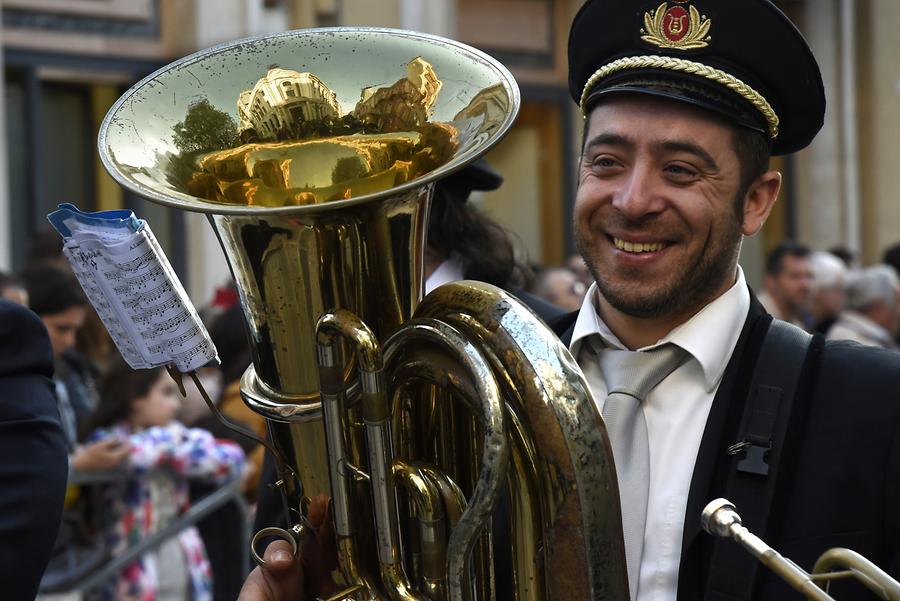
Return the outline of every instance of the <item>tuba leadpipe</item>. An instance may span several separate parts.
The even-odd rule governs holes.
[[[884,601],[900,601],[900,583],[862,555],[851,550],[842,548],[832,548],[823,553],[816,562],[812,572],[807,572],[776,551],[742,525],[740,516],[731,502],[720,498],[710,502],[702,511],[701,522],[704,530],[711,535],[734,539],[762,563],[808,599],[820,601],[835,601],[828,593],[828,586],[833,580],[854,578]]]
[[[289,531],[275,530],[295,543],[309,527],[305,518],[312,498],[330,496],[342,589],[333,599],[495,599],[494,553],[509,554],[516,599],[623,599],[628,597],[615,471],[605,430],[581,373],[563,345],[523,304],[496,288],[473,282],[450,283],[422,299],[425,232],[433,183],[481,156],[508,132],[519,109],[519,91],[513,78],[500,63],[470,47],[434,36],[396,30],[347,28],[295,31],[232,42],[186,57],[145,78],[118,100],[102,123],[99,148],[105,166],[119,183],[144,198],[171,207],[206,214],[222,246],[235,281],[250,335],[252,363],[241,380],[241,394],[248,406],[266,418],[270,441],[286,460],[276,467]],[[509,546],[493,545],[491,523],[500,499],[507,499]]]

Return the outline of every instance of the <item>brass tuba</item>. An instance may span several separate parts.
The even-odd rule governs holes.
[[[605,431],[580,371],[562,344],[524,305],[495,287],[470,281],[446,285],[422,300],[425,233],[432,184],[482,155],[508,131],[519,109],[519,92],[512,75],[494,59],[457,42],[423,34],[386,29],[317,29],[270,35],[228,43],[179,60],[142,80],[117,101],[102,124],[98,148],[105,166],[119,183],[150,201],[207,214],[228,259],[251,335],[253,362],[241,381],[244,402],[267,419],[292,541],[304,534],[309,499],[329,494],[343,589],[334,599],[491,599],[495,595],[494,553],[509,554],[517,599],[628,599],[615,472]],[[500,497],[508,508],[509,546],[492,545],[491,518]]]

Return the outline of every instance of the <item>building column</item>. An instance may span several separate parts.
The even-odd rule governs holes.
[[[823,127],[810,146],[795,156],[794,182],[785,183],[795,191],[798,239],[813,242],[817,250],[833,246],[850,244],[843,226],[846,217],[844,137],[844,122],[841,117],[844,94],[841,63],[843,56],[841,52],[840,0],[816,0],[806,2],[800,15],[789,15],[798,19],[820,67],[825,88],[827,110]]]
[[[897,165],[900,154],[900,138],[897,134],[900,129],[900,69],[897,64],[900,53],[900,38],[897,34],[897,25],[900,21],[900,4],[895,0],[861,0],[855,3],[859,12],[856,33],[858,39],[859,119],[860,127],[859,146],[862,217],[861,251],[864,263],[878,262],[886,248],[900,241],[900,170]]]
[[[423,32],[450,38],[456,38],[456,0],[400,0],[401,28],[416,31]]]
[[[5,103],[6,92],[5,87],[5,69],[3,61],[3,53],[0,52],[0,72],[3,76],[0,80],[0,270],[7,271],[12,271],[12,234],[11,227],[12,217],[7,156],[6,112]],[[0,50],[3,48],[2,29],[0,27]]]

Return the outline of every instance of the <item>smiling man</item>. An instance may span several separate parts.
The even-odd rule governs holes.
[[[802,597],[733,542],[701,533],[700,512],[709,501],[722,496],[733,499],[748,528],[808,571],[822,551],[835,546],[854,548],[897,578],[900,564],[900,354],[812,337],[785,322],[773,322],[749,289],[737,261],[743,237],[757,234],[769,216],[781,186],[781,175],[769,169],[769,156],[794,152],[808,146],[824,122],[825,96],[817,62],[794,25],[769,0],[588,0],[574,19],[569,40],[569,89],[586,117],[574,215],[576,242],[595,280],[580,309],[550,322],[578,360],[604,416],[616,462],[631,600],[684,601],[790,600]],[[270,570],[255,570],[247,582],[241,601],[296,599],[297,573],[286,542],[278,541],[265,551]],[[872,598],[859,583],[834,586],[834,597],[844,600]]]
[[[737,261],[743,237],[757,234],[769,216],[781,187],[781,175],[769,169],[769,156],[799,151],[811,142],[824,120],[825,98],[818,66],[805,41],[790,21],[768,0],[676,0],[670,1],[588,0],[575,18],[569,39],[570,91],[586,117],[574,213],[575,241],[595,280],[581,309],[551,323],[581,365],[606,421],[617,465],[631,600],[793,599],[801,597],[735,543],[701,534],[700,515],[705,503],[717,497],[732,497],[748,528],[808,571],[826,548],[842,545],[859,551],[896,577],[900,572],[898,547],[900,482],[900,356],[814,338],[768,315],[749,289]],[[833,594],[839,598],[869,598],[865,587],[855,583]],[[624,389],[635,401],[629,410],[619,403]],[[635,382],[651,378],[658,384],[640,392]],[[670,355],[646,370],[632,365]]]

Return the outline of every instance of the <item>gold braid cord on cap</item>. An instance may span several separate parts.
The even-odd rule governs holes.
[[[679,58],[653,55],[620,58],[607,64],[596,71],[586,82],[579,104],[583,113],[585,103],[591,91],[599,81],[617,72],[635,69],[662,69],[691,74],[723,85],[749,102],[763,115],[768,125],[769,138],[775,139],[779,131],[779,119],[769,103],[762,95],[739,79],[727,73],[704,64]]]

